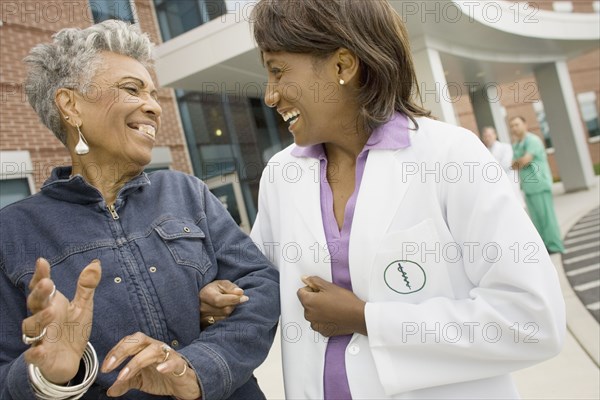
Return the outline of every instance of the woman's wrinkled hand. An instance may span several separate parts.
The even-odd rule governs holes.
[[[233,283],[227,280],[216,280],[203,287],[199,293],[200,303],[200,314],[201,328],[204,329],[213,324],[228,317],[235,310],[236,306],[249,300],[248,296],[245,296],[243,290]]]
[[[41,258],[36,261],[35,271],[29,286],[30,293],[27,299],[27,307],[33,314],[22,322],[22,332],[26,340],[44,335],[39,341],[34,342],[24,354],[26,362],[36,365],[47,380],[56,384],[64,384],[71,380],[78,372],[82,356],[87,344],[92,325],[93,313],[93,298],[95,290],[101,280],[101,266],[99,260],[94,260],[80,273],[74,298],[70,302],[56,287],[50,276],[50,266],[47,260]]]
[[[108,373],[120,366],[124,361],[129,360],[120,372],[115,383],[107,390],[107,395],[113,397],[122,396],[130,390],[135,389],[149,394],[165,396],[174,396],[180,399],[197,399],[201,397],[200,385],[196,374],[192,368],[188,367],[187,361],[177,352],[164,343],[139,332],[124,338],[112,348],[106,356],[101,368],[101,372]]]

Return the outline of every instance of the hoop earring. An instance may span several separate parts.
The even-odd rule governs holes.
[[[75,147],[75,153],[78,155],[85,155],[89,153],[89,147],[80,129],[80,125],[76,125],[78,132],[79,136],[79,140],[76,146]]]

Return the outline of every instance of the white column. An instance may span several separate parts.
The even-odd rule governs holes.
[[[419,87],[425,108],[431,110],[433,115],[440,120],[456,125],[458,124],[452,103],[449,94],[449,89],[439,53],[436,49],[425,47],[413,53],[413,59],[416,71]]]
[[[496,85],[488,85],[481,89],[470,93],[470,97],[479,132],[486,126],[490,126],[495,128],[497,132],[499,141],[510,144],[511,143],[509,131],[502,111],[502,107],[500,101],[500,95]]]
[[[591,188],[594,181],[594,172],[587,142],[587,136],[583,127],[578,108],[578,103],[574,91],[567,65],[565,61],[560,61],[555,63],[543,65],[535,70],[535,75],[541,99],[543,103],[552,141],[555,149],[555,156],[560,172],[560,176],[567,192]]]

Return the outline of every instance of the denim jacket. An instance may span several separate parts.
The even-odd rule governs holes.
[[[73,298],[79,273],[92,259],[101,259],[102,279],[95,293],[93,322],[90,339],[101,363],[110,349],[125,336],[140,331],[153,338],[167,343],[187,359],[198,375],[203,399],[240,398],[264,398],[251,373],[265,360],[271,346],[279,314],[278,274],[250,239],[241,231],[217,198],[211,194],[205,184],[195,177],[172,171],[159,171],[147,175],[143,173],[125,184],[118,194],[113,210],[109,210],[100,193],[80,176],[70,177],[71,168],[56,168],[39,193],[0,210],[0,399],[33,399],[23,354],[28,347],[21,342],[21,322],[29,315],[25,304],[37,257],[45,257],[51,265],[51,276],[59,290],[69,299]],[[245,290],[251,300],[238,306],[230,317],[201,332],[198,294],[201,288],[215,279],[229,279]],[[107,374],[99,373],[94,385],[83,399],[104,399],[119,370]],[[154,399],[161,397],[130,390],[122,399]],[[67,334],[68,327],[48,327],[47,339],[58,334]]]

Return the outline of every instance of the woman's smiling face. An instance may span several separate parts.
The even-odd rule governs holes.
[[[142,168],[151,161],[151,154],[160,125],[161,107],[158,102],[158,94],[148,70],[140,63],[132,58],[114,53],[106,52],[100,54],[101,64],[91,83],[86,86],[85,94],[77,93],[77,106],[81,122],[81,130],[90,148],[89,156],[92,156],[94,161],[100,163],[117,163]]]
[[[268,85],[264,100],[268,106],[275,107],[283,119],[289,123],[289,130],[293,135],[296,144],[303,147],[331,141],[335,138],[334,134],[344,130],[353,129],[353,125],[347,127],[349,117],[355,118],[356,112],[342,93],[337,72],[337,53],[323,60],[308,54],[302,54],[282,52],[263,52],[264,64],[268,71]]]

